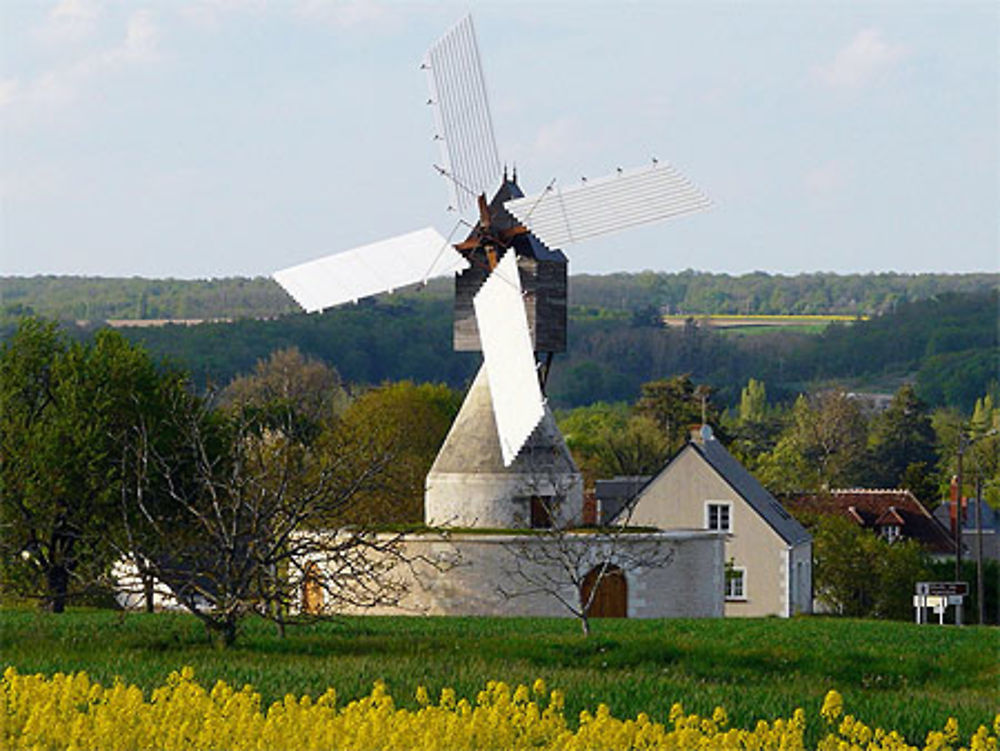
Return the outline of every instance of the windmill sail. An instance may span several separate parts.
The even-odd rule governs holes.
[[[501,175],[501,170],[477,43],[471,16],[467,15],[430,48],[425,62],[441,147],[444,168],[448,176],[454,205],[462,212],[475,207],[477,195],[495,190]]]
[[[520,282],[515,252],[508,251],[473,299],[498,434],[505,466],[510,466],[544,415],[544,403],[537,375]]]
[[[424,282],[431,278],[448,275],[468,268],[468,263],[433,227],[420,230],[324,257],[275,272],[272,277],[308,312],[314,312],[346,302]]]
[[[596,236],[705,209],[711,204],[710,199],[686,178],[669,165],[656,165],[648,168],[616,174],[564,189],[554,187],[542,193],[508,201],[503,205],[549,247],[558,248]]]

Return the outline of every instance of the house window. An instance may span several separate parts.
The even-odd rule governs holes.
[[[707,530],[731,532],[731,504],[726,502],[708,502],[705,507],[706,526]]]
[[[882,535],[887,542],[892,543],[901,538],[901,529],[899,525],[886,525],[882,527]]]
[[[726,578],[725,599],[729,601],[742,601],[746,600],[746,567],[728,566],[726,572]]]

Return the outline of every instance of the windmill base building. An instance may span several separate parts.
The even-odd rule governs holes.
[[[327,606],[323,599],[322,568],[311,568],[313,581],[302,581],[302,608],[315,613],[332,612],[385,615],[432,615],[565,617],[579,614],[586,603],[589,617],[722,617],[724,586],[723,536],[701,530],[664,531],[617,528],[602,530],[578,528],[583,508],[583,480],[548,409],[515,460],[505,466],[495,424],[486,368],[478,374],[426,480],[425,511],[426,531],[392,539],[397,564],[387,573],[386,602],[374,607]],[[382,535],[378,543],[390,543],[392,535]]]

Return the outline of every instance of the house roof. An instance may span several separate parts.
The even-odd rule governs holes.
[[[899,525],[904,537],[916,540],[928,551],[938,553],[950,553],[954,551],[954,544],[946,528],[940,524],[908,489],[835,489],[828,492],[798,496],[788,501],[789,508],[796,513],[843,516],[866,528],[874,529],[887,524]]]
[[[630,500],[636,496],[651,479],[651,475],[633,475],[631,476],[616,476],[610,479],[598,479],[595,483],[595,495],[598,500]]]
[[[875,526],[880,527],[890,525],[905,525],[906,520],[894,506],[890,506],[875,520]]]
[[[694,450],[764,519],[787,544],[794,545],[810,541],[812,536],[722,445],[710,432],[706,431],[707,435],[700,441],[694,441],[688,444],[685,450]]]
[[[996,532],[1000,527],[1000,513],[987,503],[983,501],[981,515],[982,529],[987,532],[991,531]],[[977,528],[976,511],[977,500],[967,498],[963,523],[963,532],[975,532]],[[934,517],[947,529],[951,529],[950,511],[951,501],[943,501],[933,512]]]

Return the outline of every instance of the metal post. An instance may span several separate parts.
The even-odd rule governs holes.
[[[983,578],[983,558],[982,517],[982,479],[980,474],[976,481],[976,533],[977,539],[976,564],[978,621],[980,625],[985,625],[984,585]]]
[[[955,581],[961,581],[962,537],[962,508],[963,478],[963,457],[966,445],[964,432],[960,431],[958,439],[957,470],[957,489],[956,498],[952,500],[953,506],[955,554]]]

